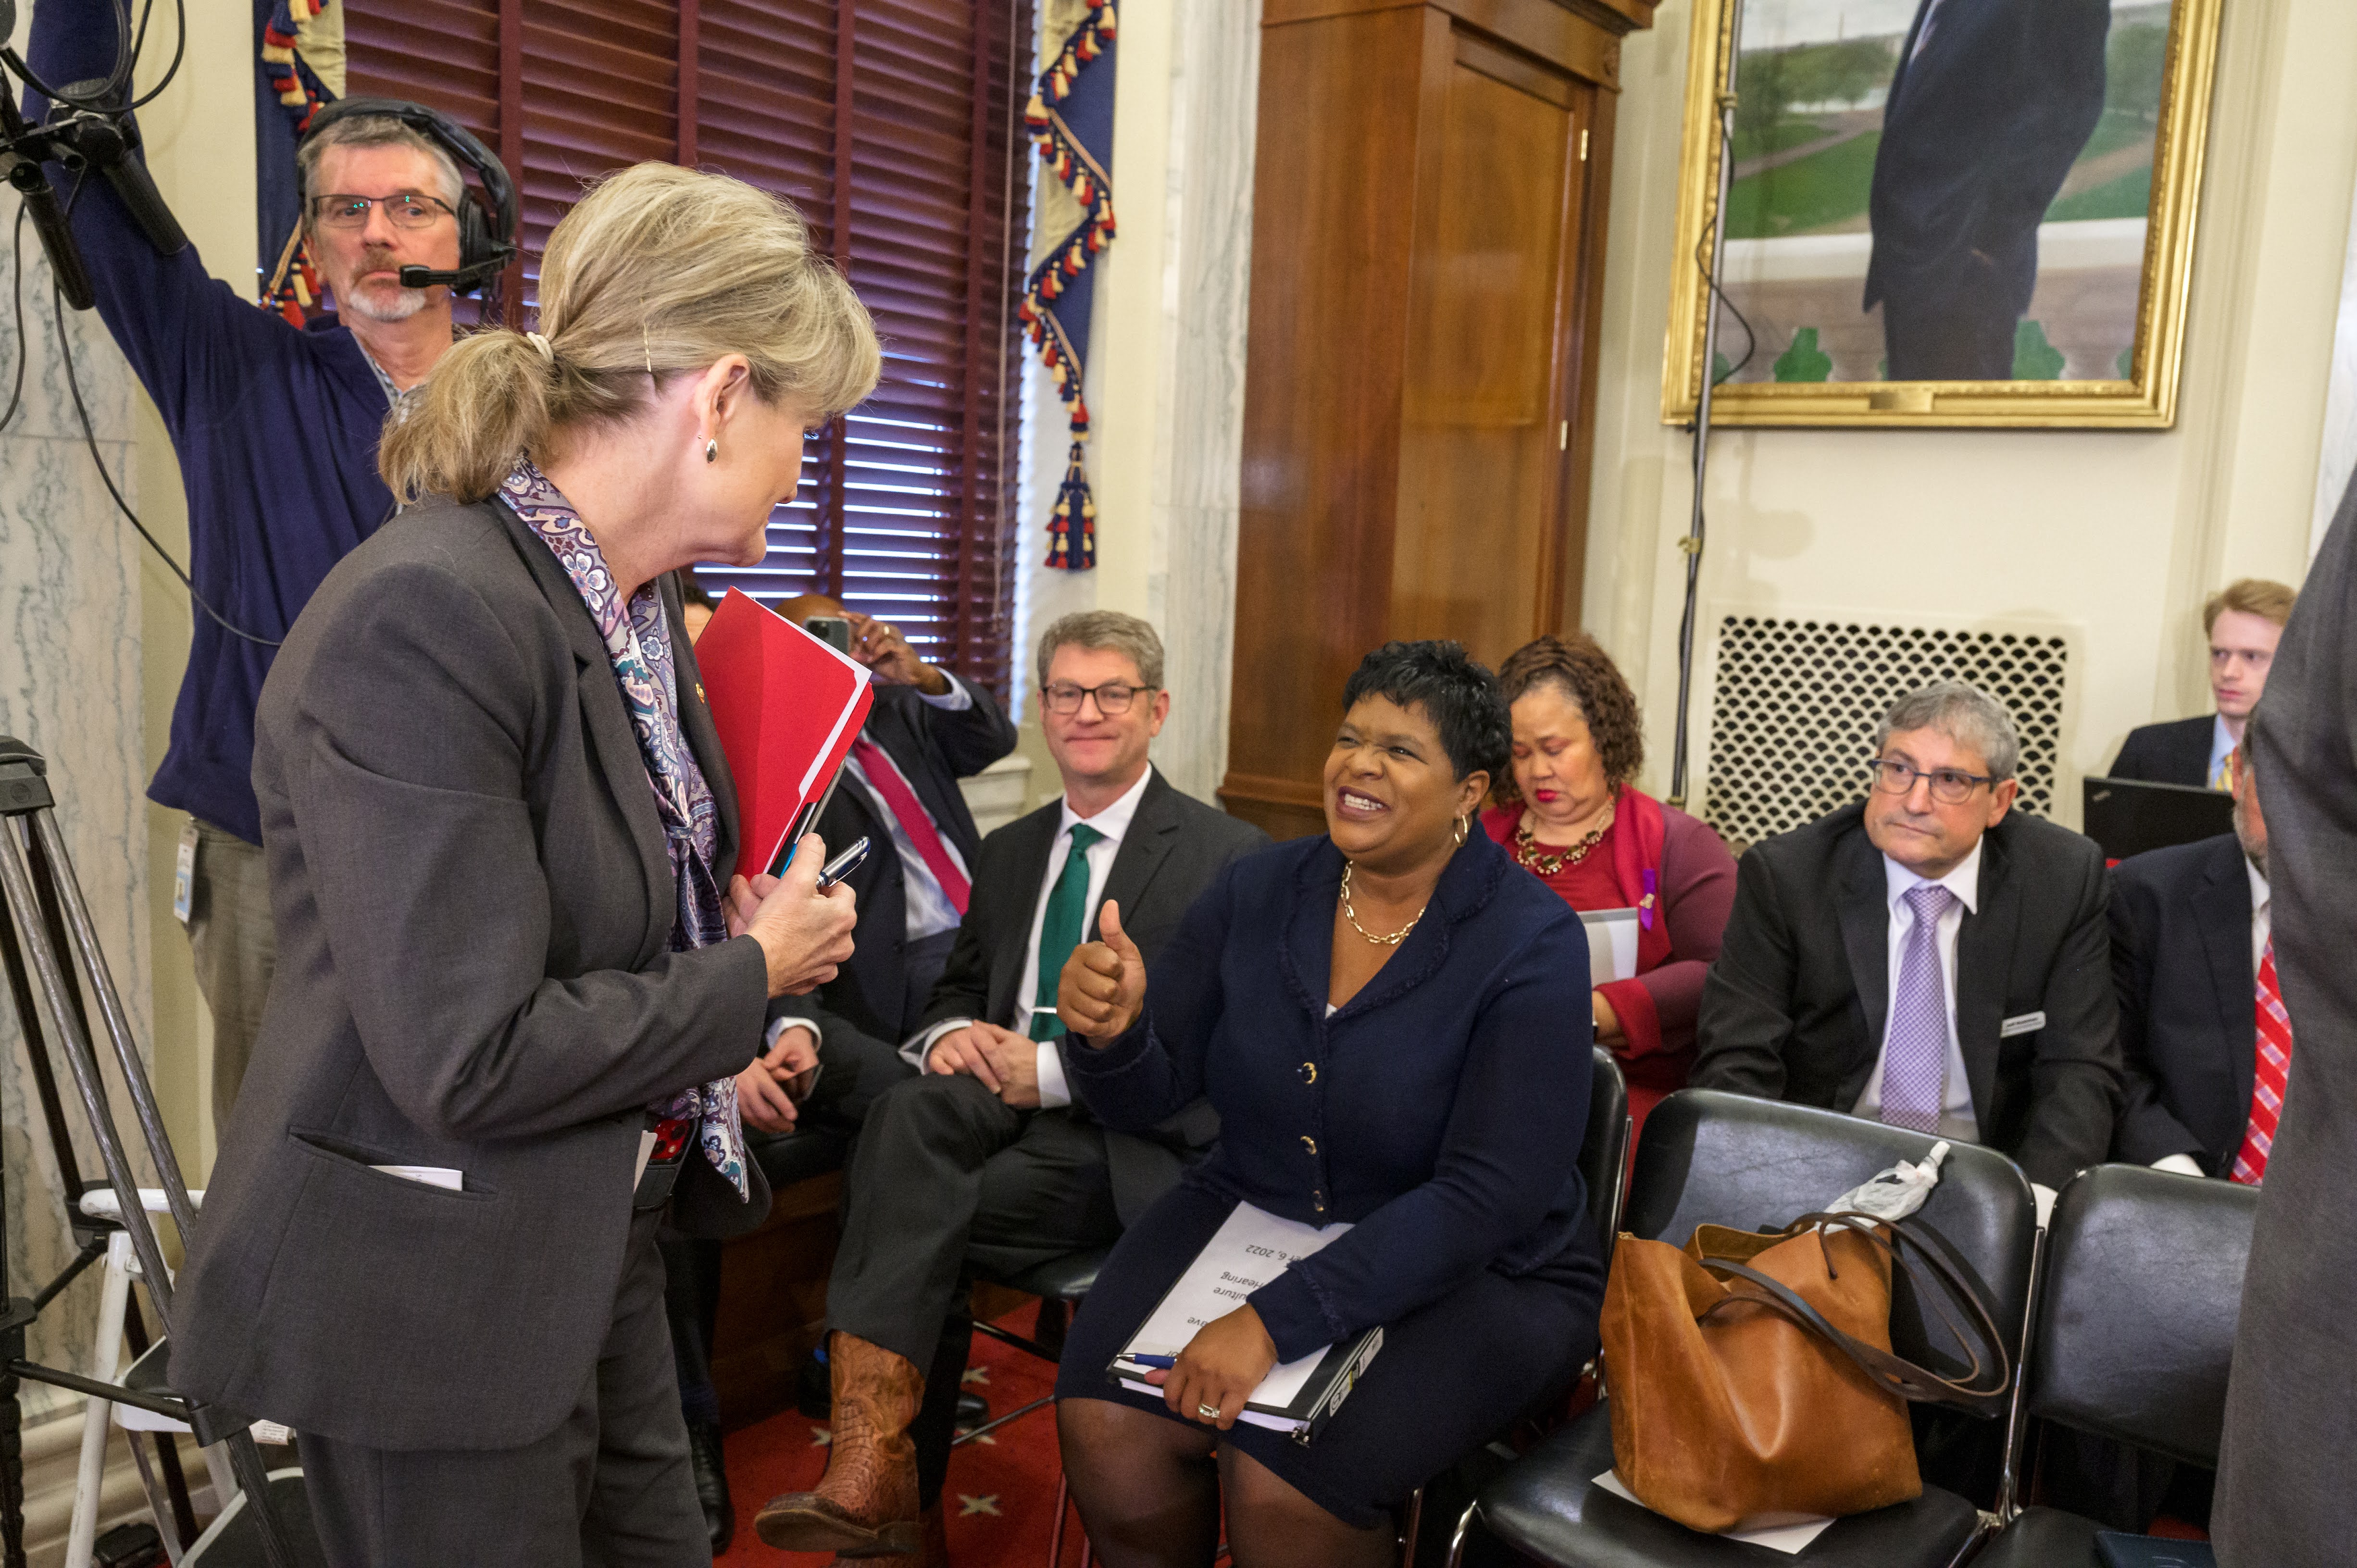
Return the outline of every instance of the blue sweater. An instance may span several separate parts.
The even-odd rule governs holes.
[[[376,449],[389,402],[353,334],[339,326],[302,331],[210,277],[193,248],[159,258],[103,178],[81,180],[49,167],[95,288],[98,313],[161,413],[182,470],[188,518],[188,569],[199,593],[233,624],[259,637],[280,640],[328,570],[393,511],[393,497],[376,472]],[[258,843],[261,825],[251,778],[255,703],[275,650],[228,634],[192,605],[195,626],[188,665],[172,715],[167,751],[149,795]],[[34,17],[27,63],[54,84],[106,76],[116,54],[116,27],[107,0],[43,0]],[[37,123],[48,104],[28,93],[24,112]]]
[[[1563,1259],[1601,1274],[1584,1218],[1585,1187],[1577,1169],[1591,1079],[1587,946],[1578,917],[1484,834],[1475,833],[1450,861],[1417,928],[1345,1007],[1327,1017],[1333,921],[1343,859],[1327,837],[1302,838],[1230,864],[1194,905],[1150,969],[1146,1015],[1106,1047],[1067,1052],[1071,1081],[1090,1110],[1113,1129],[1143,1132],[1206,1093],[1222,1118],[1214,1152],[1181,1179],[1305,1224],[1352,1221],[1355,1228],[1249,1298],[1286,1360],[1438,1299],[1489,1267],[1521,1275]]]

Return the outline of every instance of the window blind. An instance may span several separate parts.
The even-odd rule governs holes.
[[[1021,113],[1031,73],[1032,0],[351,0],[347,20],[350,92],[411,98],[452,114],[494,146],[520,181],[525,255],[506,279],[507,314],[519,325],[536,296],[537,262],[550,231],[589,178],[640,160],[673,159],[739,177],[792,199],[873,313],[884,345],[884,378],[871,399],[807,442],[801,490],[771,518],[769,555],[759,568],[705,567],[698,573],[715,591],[735,585],[765,599],[820,591],[898,626],[923,655],[1004,694],[1011,668],[1020,338],[1012,322],[1029,214]]]

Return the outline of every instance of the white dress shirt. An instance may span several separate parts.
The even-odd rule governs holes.
[[[884,823],[903,872],[905,935],[910,942],[955,929],[962,918],[890,805],[870,779],[856,755],[847,755],[844,773],[863,791],[877,819]],[[950,692],[938,696],[919,691],[920,700],[945,712],[964,712],[973,707],[973,695],[954,676],[948,676]],[[947,834],[939,834],[945,852],[960,872],[971,878],[971,869]],[[831,854],[848,846],[835,845]]]
[[[2252,903],[2251,937],[2254,985],[2271,935],[2271,887],[2266,874],[2245,855],[2245,864]]]
[[[1955,896],[1940,918],[1934,940],[1939,956],[1946,1026],[1946,1060],[1938,1137],[1978,1143],[1981,1133],[1962,1056],[1956,1024],[1956,954],[1958,936],[1964,913],[1976,909],[1982,844],[1977,843],[1964,860],[1937,882]],[[1901,957],[1915,918],[1905,894],[1930,880],[1884,856],[1889,911],[1887,1010],[1884,1055],[1879,1058],[1852,1113],[1879,1121],[1889,1037],[1889,1016],[1895,1012]]]
[[[1083,935],[1101,902],[1118,849],[1154,773],[1150,767],[1126,792],[1093,816],[1082,818],[1067,799],[1062,802],[1057,832],[1037,897],[1012,1017],[1002,1024],[1017,1033],[1028,1033],[1037,992],[1043,924],[1049,895],[1062,874],[1072,846],[1071,828],[1082,822],[1103,836],[1086,850],[1089,876],[1084,907]],[[1036,1059],[1040,1107],[1070,1105],[1071,1097],[1057,1043],[1051,1040],[1039,1043]],[[942,1035],[974,1022],[970,1017],[942,1020],[918,1035],[901,1053],[922,1071],[927,1053]]]

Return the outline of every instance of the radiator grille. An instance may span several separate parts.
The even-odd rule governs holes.
[[[1827,618],[1787,619],[1730,613],[1721,621],[1715,675],[1704,816],[1728,841],[1743,845],[1784,832],[1860,798],[1876,723],[1895,698],[1938,679],[1959,679],[1978,686],[2009,708],[2022,738],[2018,808],[2049,815],[2058,781],[2069,658],[2065,637],[2041,632],[1953,629]]]

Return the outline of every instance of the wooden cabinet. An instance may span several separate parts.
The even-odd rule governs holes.
[[[1318,782],[1347,675],[1366,652],[1388,639],[1456,638],[1492,665],[1531,637],[1576,623],[1585,524],[1606,197],[1620,36],[1649,22],[1655,0],[1266,0],[1263,28],[1229,770],[1220,791],[1228,810],[1281,837],[1323,830]]]

